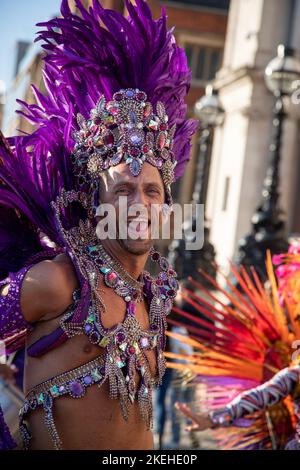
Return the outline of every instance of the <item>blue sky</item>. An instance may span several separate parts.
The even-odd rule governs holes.
[[[16,57],[16,44],[18,40],[24,40],[32,42],[35,37],[35,32],[39,29],[34,25],[41,21],[45,21],[59,12],[60,4],[60,0],[0,0],[0,79],[8,85],[13,75]]]

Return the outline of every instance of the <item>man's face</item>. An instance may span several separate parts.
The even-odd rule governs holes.
[[[113,205],[116,211],[117,233],[117,242],[121,245],[129,252],[135,254],[143,254],[147,253],[152,245],[151,234],[151,206],[155,204],[157,208],[164,203],[165,195],[163,183],[159,171],[153,166],[147,162],[143,164],[141,172],[138,176],[133,176],[130,171],[129,166],[125,163],[120,164],[107,170],[101,181],[101,186],[100,203],[108,203]],[[124,210],[119,197],[126,198],[127,202],[127,238],[125,239],[119,237],[119,221],[121,216],[124,216]],[[144,209],[141,213],[130,214],[130,207],[137,204],[142,205]],[[161,221],[160,216],[157,220]]]

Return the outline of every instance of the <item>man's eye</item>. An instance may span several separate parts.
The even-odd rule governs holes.
[[[156,190],[150,190],[148,193],[149,196],[152,197],[158,197],[160,196],[160,192]]]
[[[148,192],[154,194],[160,194],[159,190],[158,190],[154,188],[150,189],[149,188]]]

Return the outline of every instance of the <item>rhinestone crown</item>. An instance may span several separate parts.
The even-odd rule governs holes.
[[[122,89],[114,94],[112,100],[108,102],[102,94],[97,105],[91,112],[90,119],[86,120],[81,114],[77,114],[77,121],[80,127],[79,131],[74,134],[76,142],[72,160],[77,168],[77,173],[82,184],[95,181],[99,176],[99,172],[123,162],[129,165],[130,171],[135,177],[140,173],[143,163],[147,162],[158,168],[161,172],[164,184],[168,187],[174,180],[174,170],[176,163],[172,149],[176,125],[173,125],[169,130],[168,119],[163,103],[157,101],[155,114],[152,104],[147,101],[147,94],[138,89]]]

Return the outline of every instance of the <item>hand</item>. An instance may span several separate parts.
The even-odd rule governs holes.
[[[15,365],[0,364],[0,377],[7,381],[8,381],[14,384],[15,382],[15,375],[18,371],[18,370]]]
[[[176,404],[175,402],[175,408],[182,412],[185,416],[187,418],[191,420],[192,420],[192,425],[187,426],[185,429],[187,431],[201,431],[212,428],[213,424],[208,414],[209,413],[200,413],[198,414],[191,411],[191,410],[186,404],[177,402]]]

